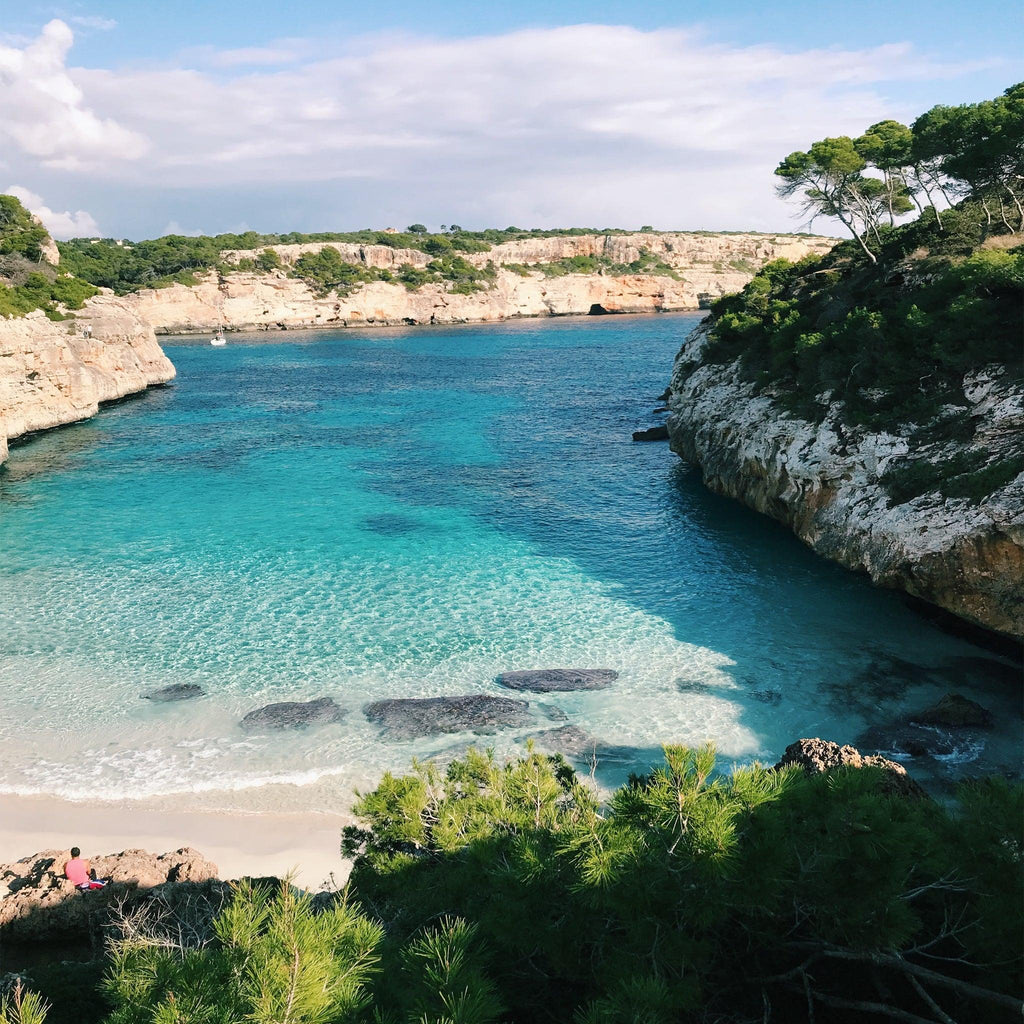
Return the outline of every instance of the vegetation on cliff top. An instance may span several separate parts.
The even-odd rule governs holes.
[[[50,237],[15,196],[0,195],[0,318],[19,317],[41,308],[51,320],[65,319],[67,315],[62,309],[79,309],[85,299],[97,293],[95,287],[55,269],[43,259],[42,246]]]
[[[602,804],[562,758],[533,754],[506,764],[474,749],[444,769],[425,763],[408,776],[388,776],[355,807],[362,824],[345,829],[343,850],[357,859],[349,885],[337,903],[243,884],[212,928],[182,930],[165,918],[133,925],[107,952],[102,1004],[83,1014],[79,992],[62,992],[59,972],[50,978],[46,995],[75,1002],[75,1024],[103,1018],[111,1024],[212,1024],[302,1022],[485,1024],[496,1021],[607,1024],[702,1022],[860,1020],[863,1012],[918,1022],[1012,1019],[1020,1010],[1024,791],[999,779],[965,785],[948,808],[915,794],[882,768],[854,768],[813,776],[796,767],[776,770],[753,766],[720,775],[713,749],[667,748],[663,765],[631,780]]]
[[[832,402],[839,400],[847,424],[910,433],[916,444],[971,435],[963,386],[965,374],[988,367],[1015,378],[1024,375],[1024,206],[1024,86],[1015,86],[995,101],[954,108],[934,107],[908,128],[889,121],[872,127],[860,139],[825,139],[806,153],[791,154],[779,167],[784,195],[804,186],[805,208],[842,217],[856,238],[794,265],[781,260],[766,265],[741,293],[720,298],[713,306],[708,362],[740,360],[741,372],[794,414],[819,422]],[[947,467],[937,475],[911,463],[894,468],[888,479],[894,500],[906,500],[938,484],[948,494],[979,498],[1024,469],[1024,458],[1011,458],[994,466]],[[896,217],[915,206],[922,211],[912,222],[897,226]],[[949,195],[955,205],[939,210],[930,202]],[[884,136],[892,143],[887,150],[878,140]]]
[[[483,253],[504,242],[540,238],[611,234],[634,234],[628,230],[575,228],[522,230],[513,226],[500,230],[467,231],[456,225],[437,233],[427,232],[423,225],[413,225],[405,232],[375,231],[268,234],[252,232],[207,236],[170,235],[149,241],[129,242],[112,239],[75,239],[59,244],[62,266],[84,281],[124,294],[143,288],[163,287],[174,283],[197,284],[197,274],[213,270],[225,275],[241,270],[272,270],[281,266],[274,245],[327,242],[386,246],[397,249],[413,249],[435,258],[428,274],[409,264],[394,272],[357,264],[345,264],[340,258],[322,266],[307,253],[295,263],[296,274],[323,291],[328,281],[335,277],[341,294],[362,282],[397,279],[411,288],[430,281],[448,281],[452,291],[470,292],[487,286],[493,277],[487,268],[475,268],[461,257],[471,253]],[[550,277],[571,273],[653,273],[676,278],[676,272],[656,255],[645,252],[632,264],[617,264],[605,257],[575,257],[532,266],[507,265],[509,269],[523,273],[538,269]],[[257,255],[228,263],[222,254],[232,250],[255,251]],[[691,231],[691,235],[743,234],[739,232]]]

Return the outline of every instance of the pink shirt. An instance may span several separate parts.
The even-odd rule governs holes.
[[[81,885],[89,882],[87,862],[80,857],[71,859],[66,863],[65,870],[65,875],[70,881],[76,885]]]

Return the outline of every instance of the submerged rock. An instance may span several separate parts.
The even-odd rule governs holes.
[[[569,757],[576,757],[595,754],[600,745],[599,741],[584,730],[574,725],[568,725],[558,728],[548,729],[534,734],[530,736],[538,750],[545,753],[560,754]]]
[[[668,440],[669,434],[667,425],[659,425],[633,432],[632,437],[632,441],[655,441]]]
[[[595,690],[607,688],[618,678],[618,671],[610,669],[538,669],[506,672],[497,677],[497,682],[507,688],[520,691],[525,690],[544,693],[549,692]]]
[[[370,703],[363,709],[367,720],[380,725],[389,736],[396,739],[411,739],[426,736],[467,731],[481,732],[524,725],[531,721],[528,701],[477,694],[452,697],[386,699]]]
[[[976,702],[955,693],[949,693],[944,696],[932,707],[909,716],[909,721],[913,723],[951,728],[989,728],[992,724],[992,713]]]
[[[854,747],[816,738],[803,738],[788,746],[781,760],[773,767],[777,770],[790,765],[798,765],[809,774],[820,774],[839,768],[854,768],[871,767],[883,769],[886,773],[886,789],[895,795],[915,797],[926,797],[925,791],[907,773],[905,768],[898,763],[879,756],[864,756]]]
[[[205,695],[205,690],[197,684],[173,684],[140,694],[140,698],[157,702],[173,702],[197,698]]]
[[[950,758],[958,754],[958,748],[952,736],[946,731],[933,727],[904,722],[891,725],[878,725],[867,728],[857,739],[858,745],[863,748],[886,753],[899,757],[904,756],[913,758],[928,757]]]
[[[332,698],[326,697],[304,702],[283,702],[271,704],[253,711],[244,716],[240,723],[243,728],[249,730],[264,728],[279,729],[304,727],[315,724],[324,724],[338,722],[347,714],[347,710],[338,706]]]

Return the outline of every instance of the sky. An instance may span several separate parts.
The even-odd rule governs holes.
[[[972,102],[994,96],[1024,76],[1024,4],[996,0],[905,2],[802,0],[633,3],[523,0],[513,4],[392,0],[388,3],[237,0],[73,0],[67,3],[0,0],[0,190],[18,195],[60,237],[88,235],[140,238],[175,232],[348,230],[457,223],[467,228],[572,226],[785,231],[809,227],[773,193],[772,169],[784,155],[826,135],[855,134],[889,116],[907,122],[935,103]],[[819,220],[812,229],[831,232],[837,226]]]

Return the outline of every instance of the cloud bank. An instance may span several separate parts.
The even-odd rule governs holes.
[[[939,63],[904,45],[788,52],[767,46],[724,46],[685,30],[582,25],[455,40],[374,37],[331,46],[327,41],[282,40],[243,50],[196,51],[164,67],[84,69],[67,64],[73,33],[64,22],[52,20],[25,48],[0,47],[0,136],[17,177],[28,181],[35,168],[75,176],[96,195],[101,185],[115,191],[125,185],[152,194],[154,229],[180,214],[173,203],[186,202],[189,221],[203,214],[208,230],[219,229],[216,195],[241,187],[280,202],[246,212],[246,220],[271,227],[381,224],[390,217],[475,224],[563,224],[781,228],[794,225],[772,194],[771,171],[780,157],[824,134],[855,133],[884,116],[911,116],[884,93],[894,81],[947,78],[972,67]],[[302,225],[271,223],[284,206]]]
[[[17,197],[29,211],[36,215],[54,238],[63,239],[78,237],[91,237],[100,236],[100,229],[95,219],[87,212],[83,210],[57,212],[45,205],[42,197],[19,185],[11,185],[4,192]]]

